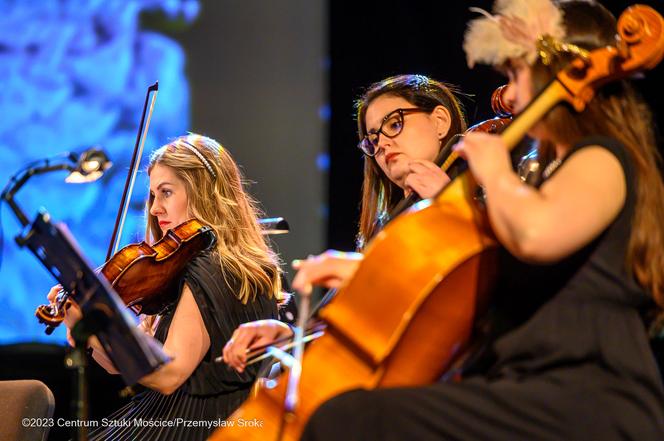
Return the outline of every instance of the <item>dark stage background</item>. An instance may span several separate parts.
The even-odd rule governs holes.
[[[459,86],[466,95],[463,101],[470,124],[491,117],[489,95],[505,80],[490,69],[482,66],[468,70],[461,47],[465,23],[475,15],[468,11],[469,5],[490,8],[492,1],[331,1],[209,0],[201,2],[199,17],[186,27],[160,28],[162,32],[179,43],[184,49],[190,108],[187,130],[203,132],[229,145],[253,184],[251,188],[269,215],[284,215],[292,223],[292,234],[274,239],[285,261],[329,248],[353,250],[357,223],[363,158],[357,149],[353,101],[367,85],[391,75],[418,72]],[[56,415],[72,419],[68,406],[70,377],[61,364],[64,351],[60,340],[48,345],[25,342],[0,347],[0,379],[39,378],[46,382],[56,394]],[[117,396],[123,385],[94,366],[91,375],[91,418],[101,419],[124,402]],[[664,66],[660,66],[637,83],[654,110],[660,128],[664,126],[663,91],[659,84],[664,75]],[[631,3],[624,1],[605,3],[616,15]],[[66,429],[54,429],[50,440],[68,439]],[[664,12],[662,0],[645,2]],[[155,17],[148,17],[147,27],[161,26]]]
[[[465,23],[477,15],[468,11],[468,6],[479,6],[489,11],[493,2],[484,0],[466,1],[371,1],[354,2],[330,1],[330,7],[330,99],[332,110],[329,139],[331,164],[329,191],[330,217],[328,223],[328,242],[331,247],[349,250],[353,248],[359,213],[359,204],[362,173],[362,154],[354,147],[357,142],[353,102],[367,86],[388,76],[405,73],[418,73],[459,86],[467,96],[463,101],[469,125],[491,117],[490,97],[495,88],[505,83],[505,79],[488,67],[478,65],[472,70],[467,68],[462,46]],[[659,127],[664,127],[664,92],[661,82],[664,77],[664,66],[660,65],[636,83],[655,112]],[[601,2],[616,15],[635,2],[621,1]],[[664,9],[664,0],[651,0],[640,2],[655,7],[661,14]]]

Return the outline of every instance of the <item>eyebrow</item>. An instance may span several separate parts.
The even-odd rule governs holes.
[[[397,108],[387,113],[382,117],[380,121],[379,128],[386,122],[388,117],[400,110],[402,108]],[[377,133],[379,129],[370,129],[372,130],[367,129],[367,134],[373,133]]]
[[[171,182],[165,181],[163,182],[162,182],[157,186],[156,190],[159,190],[162,186],[167,185],[174,185]],[[151,190],[150,190],[151,192],[153,191]]]
[[[369,129],[367,125],[367,134],[376,134],[385,121],[385,119],[391,112],[387,114],[380,119],[379,124],[377,128],[373,128]]]

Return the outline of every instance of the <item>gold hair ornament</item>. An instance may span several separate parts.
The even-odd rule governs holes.
[[[549,66],[555,58],[564,53],[576,56],[583,60],[584,64],[589,63],[589,51],[586,50],[574,44],[562,42],[548,35],[543,35],[538,37],[536,45],[538,57],[544,65]]]

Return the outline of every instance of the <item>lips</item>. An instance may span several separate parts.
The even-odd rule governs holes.
[[[401,153],[396,152],[392,152],[385,155],[385,162],[388,164],[397,156]]]
[[[159,225],[160,227],[164,227],[172,222],[166,221],[159,221]]]

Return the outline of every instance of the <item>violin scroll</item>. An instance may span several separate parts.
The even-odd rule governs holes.
[[[191,219],[166,232],[164,237],[153,245],[143,242],[126,246],[116,253],[101,269],[101,274],[107,279],[126,305],[137,314],[151,315],[159,313],[176,299],[179,291],[178,280],[187,263],[197,254],[210,248],[215,244],[216,238],[212,229],[195,219]],[[55,303],[38,306],[35,314],[39,322],[47,325],[46,332],[49,336],[63,320],[69,294],[75,299],[75,293],[64,293]]]
[[[59,299],[51,304],[38,306],[35,312],[35,315],[40,323],[46,325],[45,333],[50,336],[55,329],[55,328],[61,324],[64,319],[64,311],[66,307]]]
[[[502,85],[495,90],[492,94],[491,99],[491,107],[493,111],[497,117],[506,118],[511,118],[513,114],[513,106],[504,99],[504,94],[508,85]]]

